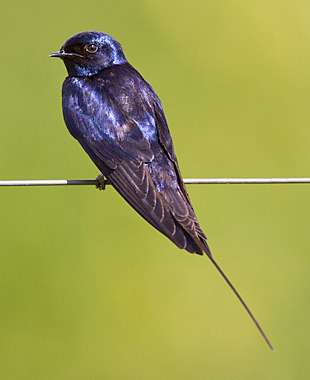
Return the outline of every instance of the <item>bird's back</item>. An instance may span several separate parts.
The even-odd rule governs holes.
[[[97,166],[121,195],[150,223],[178,246],[193,253],[210,253],[206,242],[206,238],[196,218],[182,179],[165,116],[159,99],[152,88],[130,64],[127,63],[106,68],[91,77],[68,77],[63,86],[63,108],[65,121],[70,132],[81,144]]]

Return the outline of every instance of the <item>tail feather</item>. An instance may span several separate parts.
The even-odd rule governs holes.
[[[239,300],[246,311],[256,326],[265,341],[271,350],[274,351],[274,349],[271,343],[263,330],[251,311],[243,299],[234,286],[217,263],[214,259],[206,242],[207,241],[198,241],[199,247],[201,249],[205,252],[208,257],[213,265],[217,270],[228,285],[234,293]]]

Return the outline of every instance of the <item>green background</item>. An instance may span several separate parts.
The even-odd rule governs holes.
[[[235,297],[207,259],[181,251],[147,224],[110,187],[102,193],[92,187],[0,188],[0,371],[2,379],[194,379],[305,379],[310,371],[309,282],[309,229],[310,185],[189,185],[188,189],[200,222],[206,232],[214,256],[250,306],[275,347],[274,354],[270,351]],[[61,85],[67,72],[61,61],[48,58],[73,34],[87,30],[99,30],[110,34],[122,43],[127,58],[153,86],[162,100],[184,177],[309,177],[310,150],[310,2],[305,0],[285,1],[276,0],[150,1],[30,1],[2,2],[0,17],[0,36],[1,50],[0,179],[94,179],[99,172],[65,128],[61,109]]]

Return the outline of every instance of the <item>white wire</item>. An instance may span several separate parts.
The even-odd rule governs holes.
[[[310,183],[310,178],[191,178],[189,179],[184,179],[185,184],[256,184],[301,184]],[[4,180],[0,182],[0,186],[4,187],[13,186],[55,186],[88,185],[96,186],[99,183],[98,180]],[[105,179],[105,185],[110,183]]]

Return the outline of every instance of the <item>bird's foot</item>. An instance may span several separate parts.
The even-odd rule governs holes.
[[[105,190],[106,182],[106,181],[103,174],[101,172],[96,178],[96,180],[99,182],[96,184],[96,188],[100,190]]]

